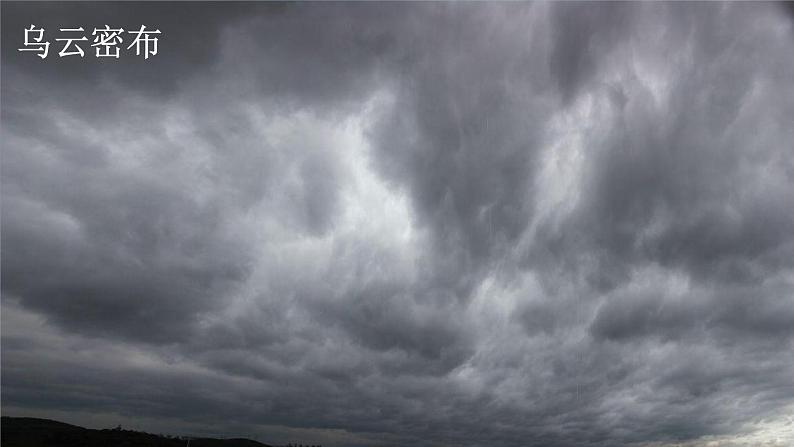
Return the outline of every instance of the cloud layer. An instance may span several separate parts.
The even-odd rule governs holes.
[[[794,66],[794,14],[775,4],[442,4],[95,4],[4,3],[2,51],[2,387],[4,412],[42,415],[87,424],[126,422],[148,430],[257,436],[266,441],[358,445],[572,446],[577,445],[787,445],[794,401]],[[54,31],[63,26],[148,25],[161,28],[160,54],[145,61],[128,55],[117,61],[41,59],[16,51],[30,22]]]

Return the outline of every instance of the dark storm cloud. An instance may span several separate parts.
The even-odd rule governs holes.
[[[73,421],[115,417],[154,429],[235,435],[257,433],[274,443],[312,439],[330,445],[657,445],[714,442],[734,446],[794,440],[784,418],[794,402],[794,301],[794,165],[792,25],[780,4],[257,4],[97,4],[3,3],[2,115],[3,381],[4,407],[44,415],[74,414]],[[114,64],[17,53],[24,25],[97,27],[107,23],[132,28],[144,23],[163,30],[159,54],[146,61],[127,55]]]

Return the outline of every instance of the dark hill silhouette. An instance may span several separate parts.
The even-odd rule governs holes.
[[[170,437],[122,429],[106,429],[98,430],[85,428],[47,419],[3,416],[0,421],[0,441],[3,447],[158,447],[185,447],[187,443],[187,438]],[[266,444],[247,439],[232,439],[190,438],[190,447],[272,447]]]

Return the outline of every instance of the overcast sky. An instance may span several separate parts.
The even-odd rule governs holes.
[[[559,3],[459,4],[291,3],[66,4],[2,2],[2,414],[47,417],[91,427],[121,425],[154,432],[244,436],[271,443],[321,443],[327,446],[707,446],[794,446],[794,7],[769,3]],[[88,42],[85,57],[59,57],[58,28],[103,26],[160,29],[158,54],[145,59],[125,50],[118,60],[97,59]],[[47,59],[18,50],[31,23],[43,28],[52,45]]]

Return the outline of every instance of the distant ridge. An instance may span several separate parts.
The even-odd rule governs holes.
[[[35,418],[3,416],[0,421],[0,442],[3,447],[186,447],[188,438],[183,439],[121,429],[105,429],[99,430],[89,429],[52,420]],[[272,447],[272,446],[248,439],[234,439],[190,438],[190,447]]]

